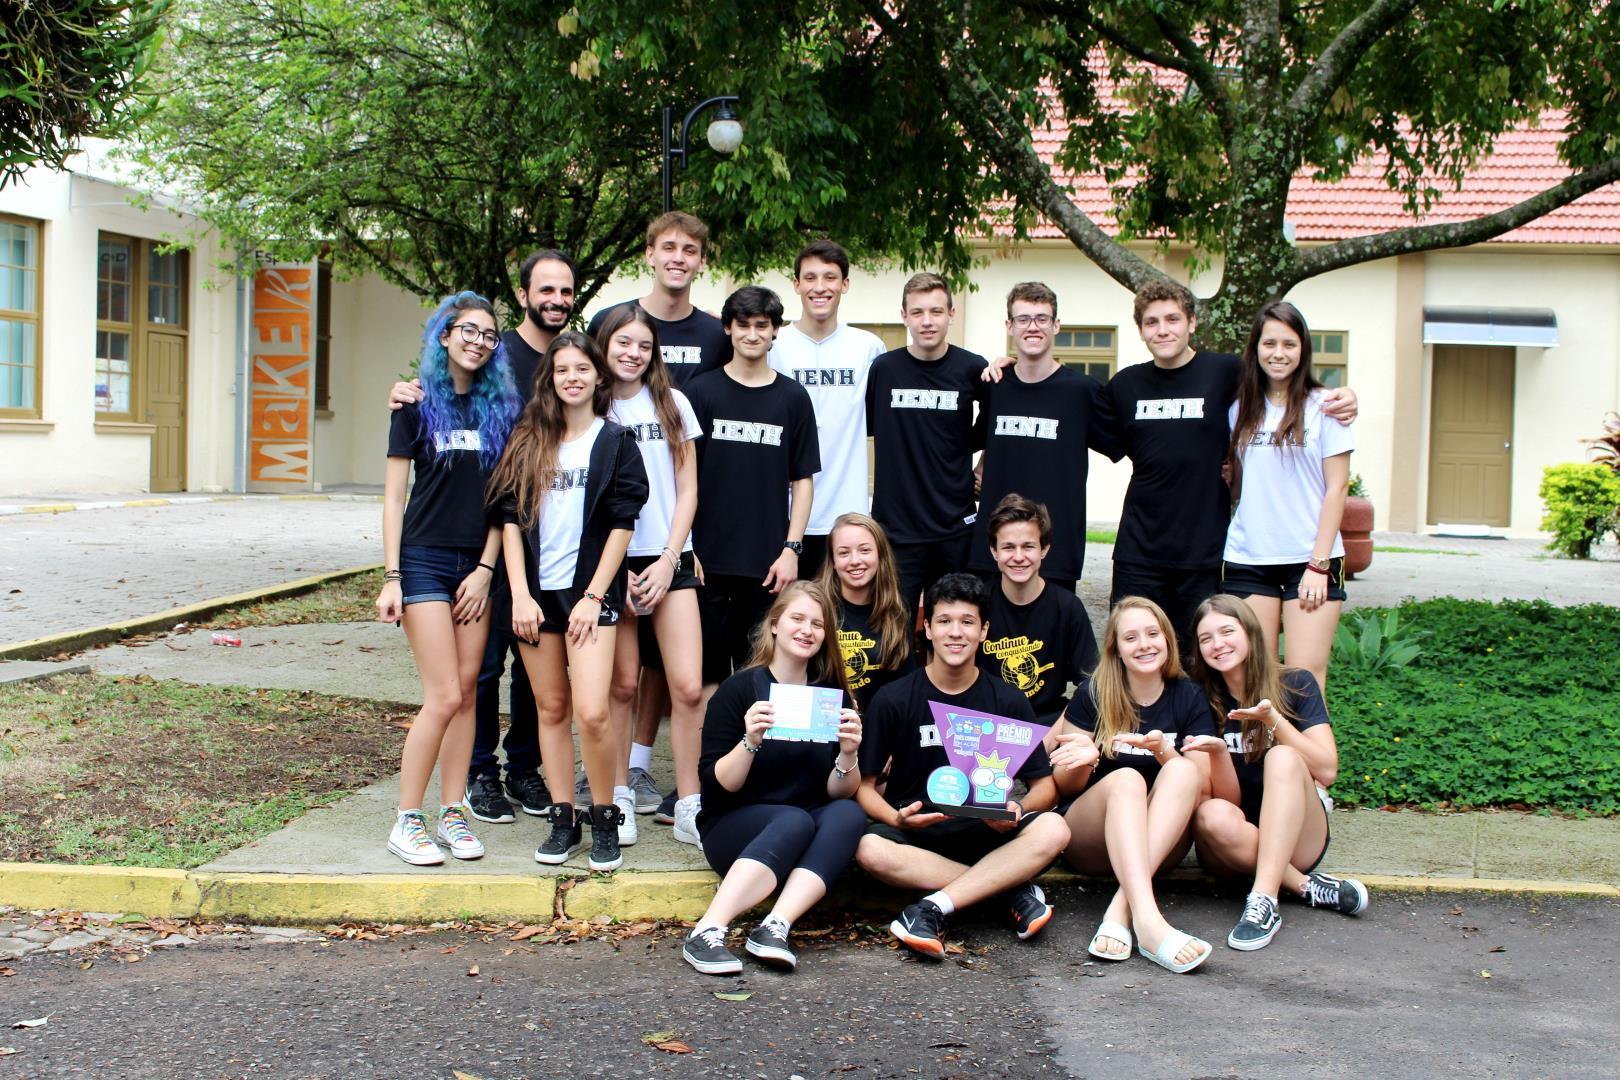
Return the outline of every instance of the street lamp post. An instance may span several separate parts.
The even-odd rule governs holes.
[[[677,160],[683,169],[686,164],[688,135],[695,119],[708,107],[717,106],[716,116],[707,129],[707,140],[711,148],[721,154],[731,154],[741,145],[744,130],[732,106],[738,103],[739,97],[732,95],[720,95],[704,100],[687,113],[677,132],[672,128],[673,114],[671,107],[662,109],[662,175],[663,209],[666,214],[673,208],[672,196],[673,172]]]

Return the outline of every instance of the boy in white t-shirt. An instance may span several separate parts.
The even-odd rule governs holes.
[[[877,335],[837,320],[841,300],[849,287],[849,258],[843,247],[830,240],[818,240],[804,247],[794,259],[793,286],[803,303],[802,317],[779,332],[769,355],[770,366],[794,379],[809,393],[815,412],[823,467],[814,477],[814,500],[799,565],[799,578],[815,580],[825,558],[828,535],[835,520],[843,513],[869,511],[869,484],[865,398],[868,374],[873,360],[885,350]]]

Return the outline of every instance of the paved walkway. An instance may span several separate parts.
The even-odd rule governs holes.
[[[0,646],[149,615],[186,604],[379,561],[381,506],[376,500],[250,498],[68,513],[28,513],[0,516]]]

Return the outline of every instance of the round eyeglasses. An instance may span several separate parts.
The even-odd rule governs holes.
[[[492,350],[498,346],[500,338],[496,331],[481,328],[476,324],[469,322],[462,322],[451,325],[450,329],[459,329],[462,342],[469,344],[480,343]]]

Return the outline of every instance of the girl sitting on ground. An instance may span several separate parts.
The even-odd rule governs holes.
[[[485,848],[470,828],[464,808],[466,780],[472,751],[476,682],[489,629],[487,603],[501,533],[485,509],[485,484],[501,456],[519,409],[519,399],[501,346],[493,305],[473,292],[462,292],[443,300],[426,322],[418,369],[425,397],[392,413],[385,478],[383,535],[385,582],[376,602],[379,621],[402,621],[423,685],[423,704],[411,726],[402,752],[398,812],[387,849],[412,865],[443,864],[442,843],[458,859],[481,858]],[[440,768],[440,808],[432,831],[421,805],[436,762]],[[406,489],[414,466],[415,482],[407,504]]]
[[[547,811],[551,832],[534,854],[538,862],[556,866],[582,847],[582,823],[588,819],[593,832],[589,868],[607,872],[623,864],[617,832],[622,814],[613,797],[619,743],[609,722],[609,697],[618,619],[625,595],[624,559],[631,532],[648,494],[647,475],[633,433],[606,418],[614,379],[595,340],[578,331],[563,331],[544,353],[533,398],[525,409],[490,485],[503,504],[503,548],[512,594],[512,621],[536,701],[543,771],[553,804]],[[570,711],[576,721],[591,803],[588,813],[575,812]]]
[[[912,670],[913,620],[907,616],[900,597],[898,573],[891,546],[882,527],[866,513],[844,513],[836,519],[827,537],[827,555],[817,582],[833,599],[838,615],[838,642],[844,661],[846,679],[858,709],[864,710],[878,690],[895,678]]]
[[[1229,948],[1250,951],[1265,947],[1280,929],[1279,890],[1284,887],[1307,903],[1353,915],[1366,909],[1369,894],[1361,882],[1314,871],[1328,848],[1331,801],[1325,789],[1334,781],[1338,768],[1336,745],[1320,688],[1311,672],[1279,666],[1251,606],[1237,597],[1216,594],[1197,608],[1193,624],[1199,651],[1193,666],[1222,734],[1200,740],[1214,744],[1209,774],[1214,797],[1199,805],[1193,828],[1199,862],[1213,874],[1253,878],[1242,916],[1227,937]]]
[[[1056,747],[1050,757],[1061,798],[1072,799],[1064,814],[1073,835],[1063,857],[1082,874],[1113,874],[1119,885],[1087,950],[1100,960],[1121,961],[1129,957],[1133,930],[1138,953],[1177,974],[1194,970],[1210,956],[1210,944],[1170,927],[1158,908],[1151,879],[1160,871],[1176,865],[1189,847],[1188,826],[1205,784],[1206,766],[1181,753],[1190,737],[1215,731],[1200,688],[1182,676],[1174,633],[1164,612],[1151,600],[1127,596],[1115,606],[1104,629],[1101,660],[1092,676],[1078,688],[1063,717],[1048,737]]]
[[[723,681],[709,702],[702,733],[700,829],[704,856],[722,880],[710,904],[685,941],[682,955],[697,971],[715,975],[740,973],[741,963],[725,944],[730,921],[778,891],[776,904],[746,940],[745,950],[770,966],[792,970],[798,961],[788,942],[792,924],[824,896],[851,861],[866,824],[866,814],[852,797],[862,780],[857,761],[862,731],[860,717],[849,705],[831,598],[818,584],[798,580],[783,588],[760,625],[751,664]],[[770,698],[771,683],[835,688],[843,698],[836,743],[767,739],[776,712]]]

